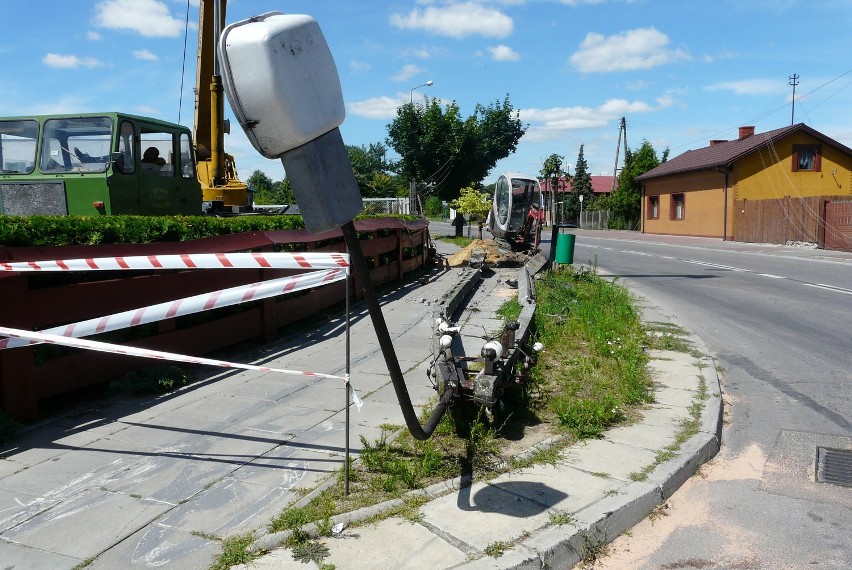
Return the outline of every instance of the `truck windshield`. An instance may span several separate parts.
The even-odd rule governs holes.
[[[46,173],[105,172],[110,162],[110,145],[112,137],[112,120],[108,117],[74,117],[76,118],[47,119],[44,124],[40,155],[40,170]]]
[[[38,130],[38,123],[34,120],[0,120],[0,174],[26,174],[32,172],[35,166]]]

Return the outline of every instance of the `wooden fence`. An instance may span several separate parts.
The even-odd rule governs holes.
[[[848,197],[823,197],[791,197],[774,200],[739,200],[734,202],[734,241],[757,243],[785,244],[789,242],[798,242],[815,243],[822,247],[836,245],[831,239],[826,244],[826,233],[830,237],[843,234],[848,229],[833,226],[831,216],[826,217],[826,207],[843,200],[848,201]]]
[[[258,281],[294,274],[293,270],[231,269],[227,270],[183,270],[147,272],[0,273],[0,325],[27,330],[38,330]],[[253,302],[240,306],[164,320],[152,325],[135,327],[99,340],[198,356],[251,339],[272,340],[279,329],[344,301],[345,281],[307,291]],[[147,359],[39,345],[0,350],[0,409],[22,421],[38,417],[40,400],[117,378],[132,369],[151,364]],[[314,235],[303,229],[271,232],[251,232],[177,243],[21,248],[0,247],[0,261],[30,261],[162,254],[262,251],[295,251],[346,252],[340,231]],[[392,218],[376,218],[356,221],[363,251],[371,266],[372,281],[378,285],[402,278],[405,274],[422,268],[427,261],[428,225],[427,221],[405,222]]]

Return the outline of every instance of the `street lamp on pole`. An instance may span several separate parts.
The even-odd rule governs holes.
[[[411,179],[409,186],[409,209],[410,213],[415,213],[418,208],[417,199],[416,180]],[[429,80],[423,84],[417,86],[410,89],[410,105],[413,105],[413,91],[421,87],[430,87],[434,84],[432,80]]]
[[[413,91],[419,88],[420,87],[430,87],[434,84],[432,80],[428,80],[426,83],[419,85],[415,87],[410,90],[410,104],[413,104]]]

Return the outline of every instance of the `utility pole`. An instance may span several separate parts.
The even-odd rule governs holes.
[[[793,86],[792,99],[792,108],[791,125],[795,124],[795,93],[796,87],[799,83],[798,82],[799,76],[795,73],[789,77],[789,85]]]
[[[625,159],[627,155],[626,121],[625,117],[622,117],[620,121],[619,130],[619,136],[617,144],[616,154],[613,172],[613,179],[611,191],[614,192],[616,188],[617,184],[618,171],[617,167],[622,140],[622,132],[623,134],[623,140]]]

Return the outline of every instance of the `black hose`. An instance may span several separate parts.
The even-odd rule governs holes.
[[[425,425],[421,426],[414,409],[404,379],[371,278],[353,220],[344,224],[341,228],[349,253],[355,276],[360,283],[372,322],[408,429],[415,439],[424,440],[429,438],[445,413],[453,394],[450,389],[445,392]]]

